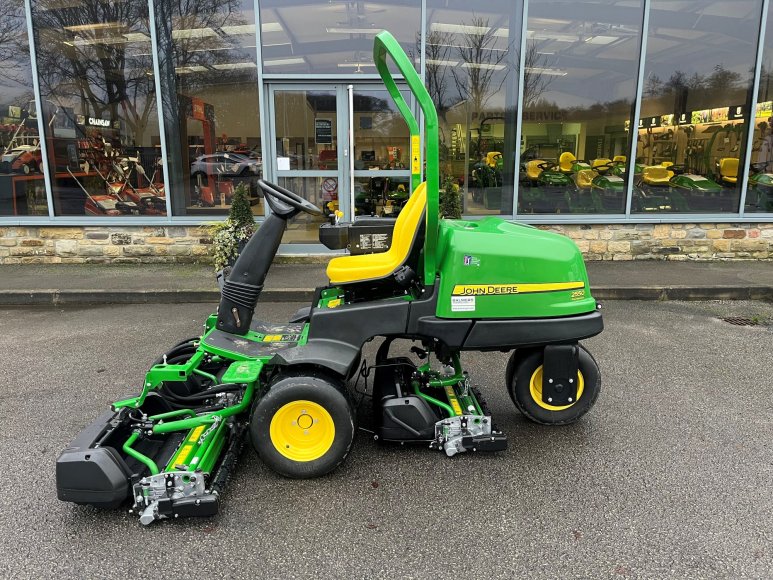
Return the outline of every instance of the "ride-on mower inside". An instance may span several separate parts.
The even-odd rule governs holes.
[[[438,128],[436,111],[410,60],[387,31],[376,35],[373,61],[411,132],[411,196],[395,222],[391,246],[386,252],[335,257],[327,268],[330,285],[317,289],[312,305],[298,312],[288,324],[265,324],[252,318],[268,270],[288,222],[301,212],[320,215],[321,209],[283,187],[260,181],[270,212],[224,279],[218,311],[205,321],[203,335],[180,342],[150,366],[137,396],[117,401],[62,452],[55,467],[59,499],[106,508],[129,504],[144,525],[159,519],[213,514],[246,437],[263,461],[276,472],[292,478],[311,478],[329,473],[345,460],[355,439],[357,409],[346,383],[358,375],[373,378],[374,436],[381,442],[420,443],[452,456],[462,452],[505,450],[506,437],[495,425],[481,395],[462,366],[462,351],[512,351],[504,380],[515,406],[530,420],[547,425],[569,424],[585,414],[596,401],[600,387],[599,367],[578,341],[602,332],[602,317],[590,293],[585,266],[576,245],[566,237],[491,217],[478,221],[438,220]],[[418,124],[389,71],[386,58],[390,55],[425,114],[426,180],[422,184]],[[377,337],[384,337],[372,364],[362,358],[363,344]],[[412,357],[389,353],[396,339],[413,340]],[[344,243],[350,224],[340,222],[323,226],[334,230],[334,238]]]

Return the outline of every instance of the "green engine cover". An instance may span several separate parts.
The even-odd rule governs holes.
[[[596,309],[596,302],[591,296],[585,265],[579,250],[572,240],[564,236],[489,216],[478,221],[441,220],[438,251],[440,274],[437,316],[443,318],[531,318],[565,316],[586,313]]]

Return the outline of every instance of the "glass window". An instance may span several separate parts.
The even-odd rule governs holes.
[[[773,4],[769,4],[767,19],[767,26],[763,49],[754,125],[754,131],[745,205],[745,212],[773,212],[773,58]]]
[[[419,0],[399,0],[364,2],[321,2],[310,0],[261,0],[262,54],[265,74],[326,74],[337,75],[358,73],[377,74],[372,57],[374,35],[384,29],[391,32],[410,56],[418,55],[417,44],[421,12]]]
[[[277,146],[277,156],[289,159],[289,165],[284,170],[336,170],[338,166],[337,105],[336,90],[282,90],[274,92],[275,122],[275,131]]]
[[[628,178],[627,163],[630,151],[629,126],[635,100],[643,11],[641,1],[584,0],[573,3],[568,11],[565,3],[552,0],[532,0],[529,5],[524,78],[524,104],[519,175],[519,213],[624,213]]]
[[[638,130],[632,210],[636,212],[737,212],[739,208],[740,185],[738,177],[746,156],[744,135],[749,125],[749,108],[761,13],[761,1],[697,3],[651,0],[640,123]]]
[[[166,214],[165,191],[161,159],[147,4],[140,2],[106,2],[90,0],[74,3],[55,0],[32,0],[32,11],[40,89],[43,106],[42,116],[46,130],[48,162],[52,175],[54,210],[57,215],[130,216]]]
[[[205,0],[184,4],[163,0],[156,0],[157,35],[170,189],[173,193],[171,200],[174,215],[201,215],[224,214],[229,210],[232,196],[238,186],[247,188],[255,215],[262,215],[265,209],[263,201],[258,195],[257,181],[262,174],[263,165],[257,77],[256,34],[253,1],[222,2]]]
[[[42,165],[42,154],[38,132],[38,121],[33,92],[27,24],[24,11],[24,2],[10,1],[0,5],[0,155],[0,216],[48,215],[48,211]]]
[[[463,214],[512,214],[512,195],[514,190],[515,114],[518,77],[517,68],[523,3],[503,0],[493,0],[472,12],[469,3],[461,0],[428,0],[427,5],[427,36],[425,46],[426,84],[438,111],[440,130],[441,181],[454,180],[463,193]]]

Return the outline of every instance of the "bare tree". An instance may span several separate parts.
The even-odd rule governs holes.
[[[468,102],[473,111],[479,114],[492,95],[500,90],[504,83],[509,72],[506,60],[508,56],[509,46],[502,49],[496,49],[497,37],[494,30],[489,26],[489,20],[474,15],[467,27],[468,31],[462,34],[461,45],[456,49],[458,56],[462,62],[463,73],[458,67],[451,68],[451,73],[454,79],[460,98]]]
[[[527,108],[535,104],[549,88],[555,77],[544,72],[553,64],[548,62],[547,58],[537,50],[538,46],[537,43],[532,41],[527,47],[524,59],[523,88],[523,107]]]
[[[425,48],[425,76],[427,89],[435,105],[440,118],[444,118],[449,106],[447,91],[447,78],[449,56],[451,49],[451,34],[432,30],[427,36]],[[420,45],[421,37],[417,34],[417,45]]]
[[[10,82],[25,85],[31,84],[29,58],[29,46],[23,0],[4,0],[0,5],[0,78]]]

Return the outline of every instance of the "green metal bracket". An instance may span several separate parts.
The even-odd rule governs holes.
[[[386,57],[390,56],[402,75],[422,110],[424,118],[425,130],[426,193],[427,197],[426,230],[424,248],[424,283],[429,286],[435,283],[437,264],[436,252],[438,233],[439,189],[439,159],[438,120],[436,110],[431,98],[410,60],[396,39],[388,31],[383,31],[375,36],[373,56],[378,71],[395,104],[407,123],[411,134],[411,183],[413,192],[421,181],[419,130],[418,123],[399,90],[389,70]]]

